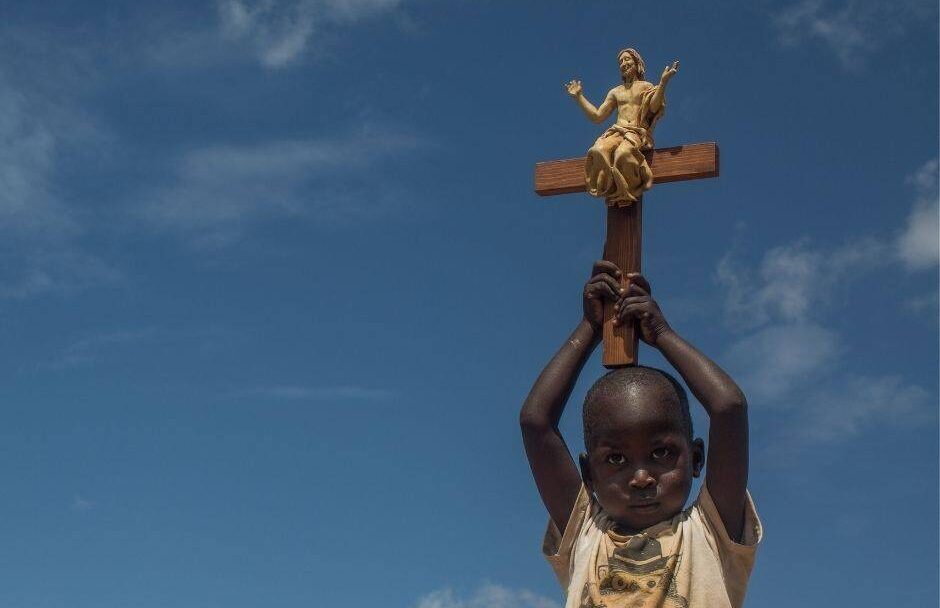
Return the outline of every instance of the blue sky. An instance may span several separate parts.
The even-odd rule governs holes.
[[[579,156],[598,134],[561,87],[576,76],[595,102],[617,81],[616,50],[636,46],[654,80],[667,62],[681,60],[657,134],[658,146],[713,140],[721,144],[721,178],[656,187],[645,204],[644,268],[672,325],[731,371],[750,397],[752,424],[751,488],[767,531],[748,594],[754,607],[932,605],[937,596],[938,480],[937,6],[929,1],[806,0],[651,4],[440,0],[220,0],[216,2],[4,2],[0,8],[0,371],[2,382],[0,605],[14,607],[398,606],[412,608],[557,608],[562,595],[538,551],[546,517],[528,472],[517,427],[518,408],[539,370],[579,319],[581,286],[602,247],[603,205],[582,194],[541,200],[531,192],[534,161]],[[587,365],[562,426],[578,448],[579,401],[602,369],[596,358]],[[652,365],[663,361],[647,348],[640,357]]]

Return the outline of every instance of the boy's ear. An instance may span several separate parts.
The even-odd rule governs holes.
[[[705,449],[703,440],[701,438],[697,438],[692,441],[692,469],[693,477],[698,478],[705,463]]]
[[[584,484],[589,491],[593,492],[592,482],[588,457],[586,453],[583,452],[579,454],[579,464],[582,480]]]

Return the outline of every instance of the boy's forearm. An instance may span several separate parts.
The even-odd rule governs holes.
[[[656,346],[664,356],[683,378],[691,391],[711,416],[717,413],[726,413],[746,407],[746,400],[743,393],[731,377],[718,365],[672,330],[657,338]]]
[[[716,364],[690,344],[670,330],[657,339],[657,347],[683,378],[691,391],[707,411],[709,418],[709,443],[705,484],[714,502],[722,522],[731,538],[739,542],[743,538],[748,470],[748,417],[745,397],[734,381]]]
[[[583,319],[543,370],[534,384],[522,408],[520,418],[522,425],[557,426],[568,398],[584,365],[600,340],[601,332]]]

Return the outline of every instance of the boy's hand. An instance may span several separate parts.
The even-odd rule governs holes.
[[[624,294],[620,282],[621,272],[616,265],[609,261],[601,260],[594,264],[591,277],[584,287],[583,298],[584,319],[596,330],[602,327],[604,320],[604,301],[617,302]]]
[[[616,306],[616,314],[615,323],[619,324],[629,322],[634,319],[638,322],[642,340],[651,346],[655,346],[660,336],[672,331],[657,303],[651,296],[651,288],[647,279],[638,273],[631,273],[626,276],[631,283],[626,293],[619,297]]]

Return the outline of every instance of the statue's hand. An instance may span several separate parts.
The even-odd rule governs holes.
[[[665,67],[660,80],[660,85],[666,85],[671,78],[676,74],[679,68],[679,63],[680,62],[676,61],[670,66]]]
[[[573,97],[577,97],[582,94],[583,90],[582,86],[581,81],[577,80],[571,80],[566,86],[567,91],[569,95]]]

